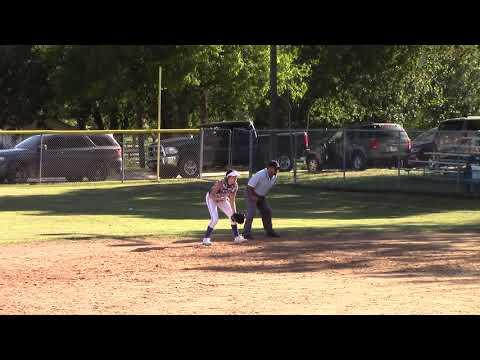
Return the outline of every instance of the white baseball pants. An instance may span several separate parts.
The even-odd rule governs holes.
[[[213,229],[218,222],[219,219],[218,210],[219,207],[225,215],[229,218],[232,224],[236,224],[232,219],[231,221],[231,216],[234,214],[229,201],[228,198],[223,201],[219,202],[214,201],[207,192],[206,197],[206,202],[211,218],[211,222],[210,220],[209,226]]]

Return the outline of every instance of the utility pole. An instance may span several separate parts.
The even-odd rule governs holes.
[[[160,179],[160,148],[161,150],[160,141],[161,118],[161,93],[162,89],[161,85],[162,75],[162,69],[163,68],[159,67],[159,72],[158,103],[158,128],[157,151],[157,181],[161,180]]]

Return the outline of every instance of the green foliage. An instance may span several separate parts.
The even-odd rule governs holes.
[[[3,75],[0,79],[0,126],[23,127],[38,119],[53,117],[60,119],[75,119],[77,127],[116,128],[154,127],[157,123],[158,67],[163,67],[162,86],[162,127],[174,128],[196,126],[203,121],[254,119],[259,127],[271,127],[268,114],[269,100],[269,45],[188,45],[111,46],[38,45],[34,46],[0,46],[0,69]],[[407,127],[426,128],[435,126],[438,121],[453,116],[478,114],[480,107],[480,50],[478,46],[404,46],[349,46],[302,46],[280,45],[278,49],[278,93],[285,101],[281,102],[283,116],[288,112],[287,101],[291,106],[294,127],[304,127],[309,116],[311,127],[335,127],[355,121],[374,120],[398,122]]]
[[[0,128],[21,128],[29,124],[38,119],[43,119],[43,116],[46,111],[47,100],[51,95],[51,90],[48,79],[49,70],[48,66],[42,59],[39,52],[34,46],[0,46],[0,89]]]
[[[370,119],[397,122],[409,127],[421,128],[435,126],[438,121],[450,117],[477,113],[479,108],[479,50],[477,46],[350,46],[334,47],[307,48],[302,51],[312,59],[316,55],[320,60],[312,61],[314,69],[307,94],[314,120],[312,125],[340,126],[344,123]]]

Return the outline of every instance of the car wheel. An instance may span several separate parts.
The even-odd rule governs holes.
[[[366,167],[366,160],[365,156],[361,153],[359,152],[355,152],[352,157],[352,168],[357,171],[364,170]]]
[[[15,164],[9,171],[8,176],[7,174],[7,179],[9,183],[26,183],[28,179],[28,170],[26,166],[22,164]]]
[[[279,156],[278,160],[280,167],[280,171],[284,172],[289,171],[291,171],[293,168],[293,162],[291,158],[287,155],[284,154]]]
[[[183,158],[180,162],[179,167],[179,171],[180,175],[184,178],[194,178],[199,176],[200,170],[198,161],[196,159],[188,158]]]
[[[88,176],[89,181],[105,181],[108,175],[108,170],[105,164],[101,163],[99,163],[94,165]]]
[[[317,172],[321,170],[320,164],[317,158],[312,156],[312,157],[307,158],[307,159],[306,163],[308,172],[312,172],[313,173]]]

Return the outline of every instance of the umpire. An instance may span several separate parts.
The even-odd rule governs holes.
[[[281,237],[272,229],[272,211],[265,197],[276,182],[279,165],[278,161],[272,160],[265,169],[259,171],[254,175],[252,176],[247,185],[246,198],[247,212],[243,232],[243,237],[252,241],[251,228],[253,219],[256,213],[256,207],[260,211],[264,228],[268,237]]]

